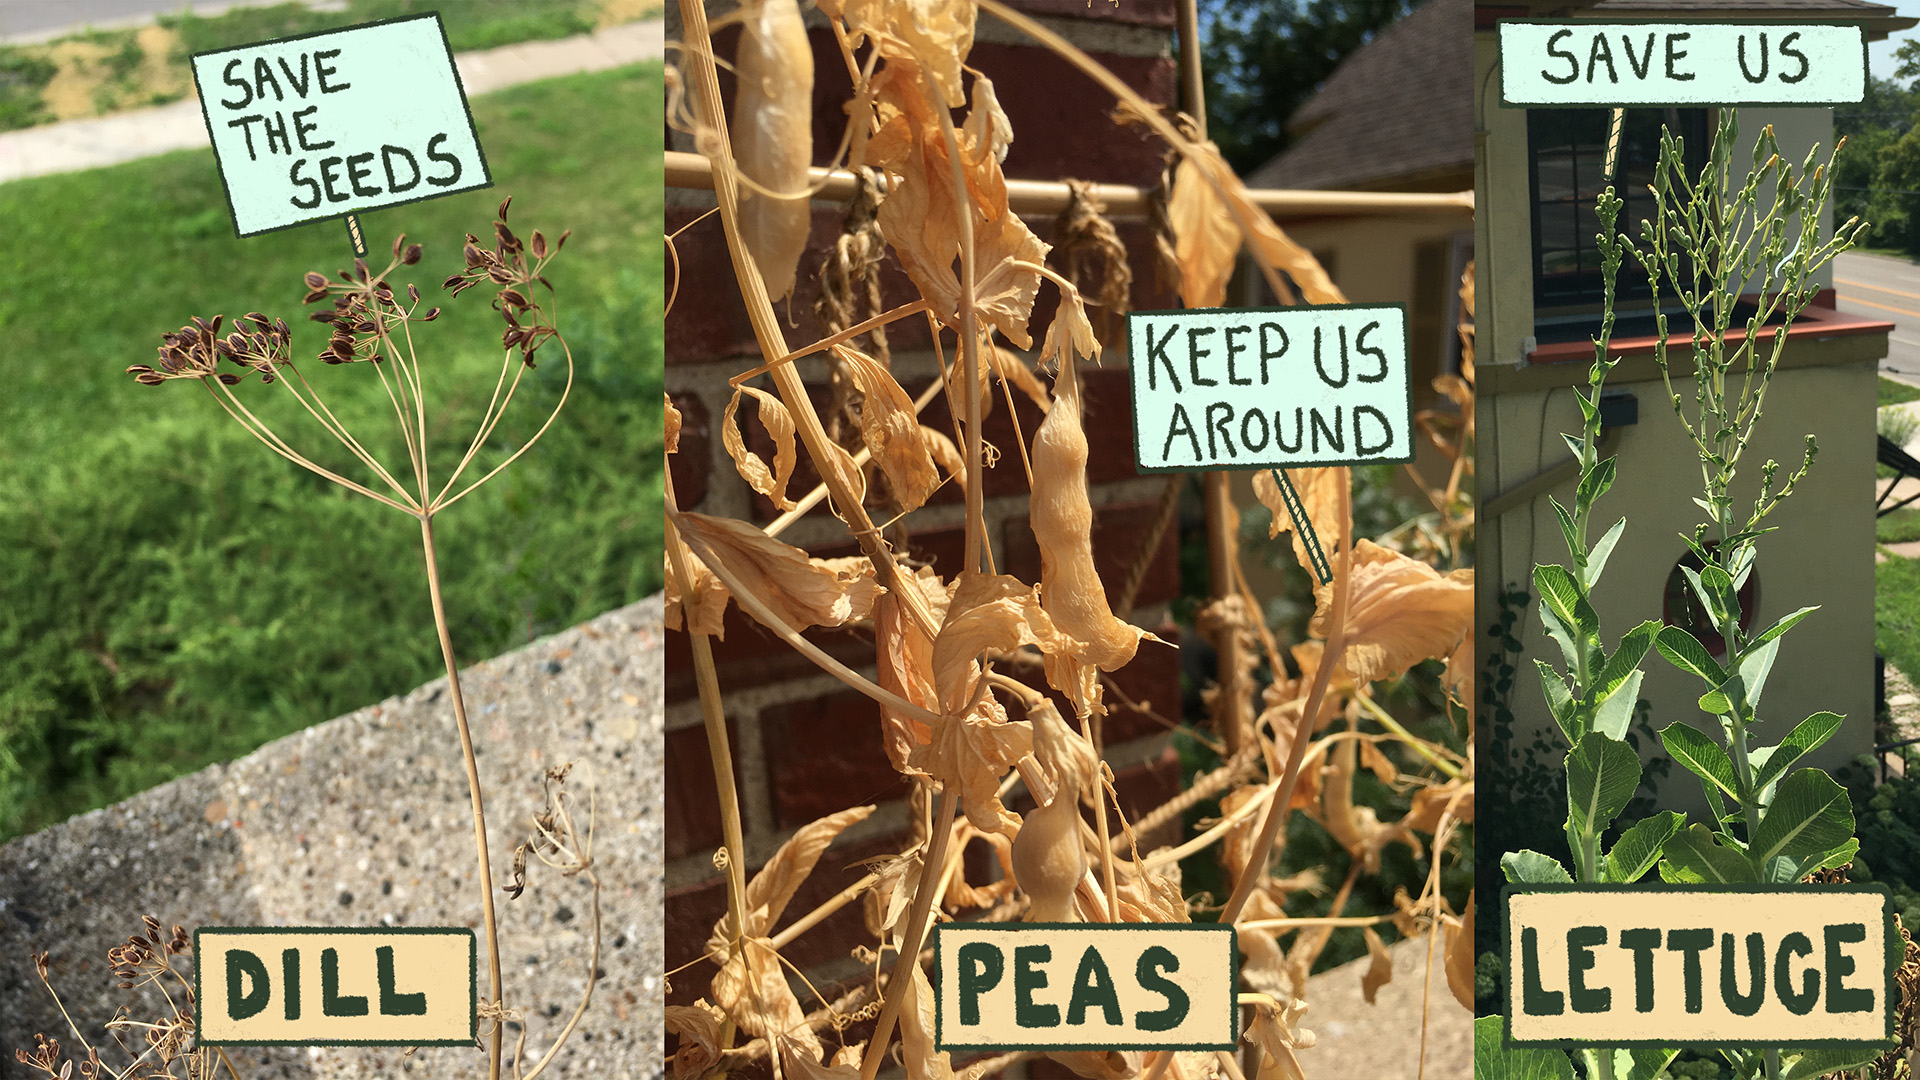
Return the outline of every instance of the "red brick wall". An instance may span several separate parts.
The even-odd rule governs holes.
[[[835,843],[788,910],[798,916],[859,877],[861,860],[898,851],[905,843],[907,784],[891,769],[880,746],[877,709],[733,608],[727,615],[725,639],[713,642],[741,801],[750,874],[798,825],[849,806],[878,803],[882,809]],[[681,507],[765,523],[774,516],[772,505],[745,486],[722,449],[717,428],[727,404],[726,379],[760,360],[733,277],[718,214],[687,229],[675,242],[682,277],[666,326],[668,390],[685,419],[672,477]],[[1112,99],[1064,63],[983,16],[970,63],[991,77],[1016,134],[1005,168],[1010,177],[1152,184],[1161,169],[1159,144],[1108,122]],[[722,842],[718,804],[686,636],[670,633],[667,646],[667,962],[669,971],[696,960],[725,906],[725,886],[711,859]],[[1134,474],[1124,353],[1109,348],[1104,367],[1084,371],[1096,557],[1111,598],[1117,597],[1155,513],[1163,481]],[[1156,102],[1172,103],[1177,93],[1170,0],[1026,0],[1015,5],[1045,19]],[[985,479],[987,533],[998,568],[1032,582],[1039,576],[1038,550],[1027,524],[1027,490],[1014,423],[1029,442],[1042,417],[1022,396],[1013,417],[998,393],[983,434],[1003,455]],[[1178,791],[1178,766],[1159,722],[1115,703],[1103,733],[1131,817]],[[853,904],[797,940],[785,953],[820,985],[858,973],[848,951],[872,943]],[[911,518],[905,554],[951,577],[960,561],[964,521],[961,492],[950,485]],[[1178,654],[1173,647],[1148,645],[1115,678],[1128,697],[1176,720],[1180,708]],[[812,241],[792,304],[777,304],[790,344],[820,337],[812,313],[818,260],[840,231],[841,206],[815,202]],[[816,57],[816,155],[822,161],[838,143],[849,86],[832,37],[822,27],[812,33]],[[1135,620],[1174,642],[1164,606],[1179,590],[1175,529],[1167,530],[1136,597]],[[910,395],[927,385],[936,372],[925,323],[908,320],[889,331],[895,372]],[[1133,263],[1136,309],[1175,307],[1175,297],[1156,288],[1143,224],[1118,222]],[[781,536],[824,557],[857,552],[842,524],[820,508]],[[872,675],[873,645],[870,627],[809,631],[809,638],[854,669]],[[666,226],[671,234],[713,207],[710,192],[669,192]],[[673,977],[670,1003],[687,1003],[707,993],[712,965],[696,963]],[[885,304],[905,303],[917,295],[890,258],[884,278]],[[826,369],[819,360],[799,364],[819,407],[826,405]],[[749,402],[739,410],[749,445],[768,446]],[[803,454],[789,494],[805,493],[817,481]],[[1050,315],[1052,289],[1044,286],[1033,324],[1036,342]],[[951,430],[943,401],[935,400],[922,419],[937,430]],[[1050,219],[1027,222],[1043,240],[1051,235]],[[730,55],[733,32],[721,33],[718,52]]]

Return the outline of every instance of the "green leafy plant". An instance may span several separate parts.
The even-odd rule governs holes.
[[[1650,275],[1657,307],[1664,280],[1694,321],[1691,355],[1694,409],[1674,389],[1674,368],[1666,343],[1666,315],[1659,314],[1655,356],[1676,415],[1687,429],[1701,463],[1704,497],[1694,500],[1708,515],[1684,539],[1702,567],[1681,569],[1726,650],[1724,664],[1685,628],[1660,629],[1655,647],[1671,664],[1703,682],[1700,710],[1720,718],[1724,747],[1689,724],[1670,724],[1661,735],[1669,755],[1700,778],[1714,825],[1695,824],[1665,845],[1660,872],[1668,882],[1788,883],[1849,862],[1858,848],[1847,793],[1825,771],[1791,766],[1835,734],[1843,719],[1830,711],[1810,715],[1774,746],[1760,746],[1754,738],[1762,692],[1785,633],[1816,609],[1802,607],[1754,634],[1743,626],[1739,591],[1753,571],[1765,518],[1786,500],[1814,463],[1818,444],[1809,434],[1800,466],[1777,483],[1780,465],[1770,458],[1760,467],[1760,489],[1750,506],[1737,507],[1733,491],[1738,468],[1753,438],[1792,323],[1821,289],[1812,274],[1851,244],[1861,225],[1850,220],[1822,242],[1820,215],[1831,193],[1831,161],[1816,165],[1816,146],[1797,171],[1782,158],[1771,126],[1755,140],[1751,170],[1737,180],[1730,165],[1739,125],[1736,110],[1723,110],[1706,165],[1696,179],[1686,174],[1681,139],[1665,133],[1654,183],[1655,213],[1642,227],[1646,247],[1635,254]],[[1729,340],[1730,328],[1747,292],[1758,294],[1737,344]]]
[[[1643,776],[1639,753],[1626,739],[1636,713],[1643,661],[1661,627],[1654,619],[1631,628],[1609,654],[1604,647],[1592,594],[1627,524],[1624,515],[1590,543],[1595,506],[1615,483],[1616,461],[1598,456],[1601,431],[1600,400],[1606,378],[1618,361],[1608,355],[1614,320],[1614,281],[1629,246],[1615,228],[1622,201],[1609,186],[1596,205],[1602,228],[1597,237],[1604,273],[1604,312],[1586,392],[1575,391],[1584,422],[1580,435],[1563,435],[1582,468],[1571,510],[1550,496],[1573,565],[1536,564],[1534,575],[1543,625],[1561,651],[1565,670],[1534,660],[1550,712],[1571,748],[1565,760],[1567,814],[1563,828],[1572,860],[1571,869],[1553,857],[1534,850],[1507,852],[1500,862],[1509,883],[1629,883],[1642,878],[1658,864],[1663,845],[1681,829],[1682,815],[1670,811],[1649,815],[1624,830],[1609,850],[1602,851],[1602,837],[1638,792]],[[1671,1050],[1580,1050],[1589,1079],[1657,1077],[1674,1055]],[[1511,1075],[1535,1075],[1537,1063]],[[1552,1069],[1543,1075],[1572,1075]]]
[[[1554,503],[1574,565],[1535,567],[1543,623],[1565,658],[1565,672],[1536,660],[1550,711],[1573,748],[1566,759],[1571,869],[1535,850],[1507,853],[1501,864],[1511,882],[1631,882],[1658,866],[1662,879],[1675,883],[1791,883],[1850,862],[1858,848],[1848,793],[1822,770],[1792,766],[1833,736],[1843,718],[1816,712],[1771,747],[1754,738],[1762,692],[1785,633],[1816,608],[1801,608],[1754,634],[1744,629],[1739,591],[1753,571],[1765,521],[1811,469],[1818,447],[1810,435],[1799,467],[1782,478],[1773,459],[1760,466],[1760,490],[1750,506],[1736,507],[1733,488],[1794,320],[1820,290],[1812,274],[1852,244],[1861,225],[1851,220],[1822,242],[1819,217],[1832,191],[1832,160],[1816,165],[1817,146],[1797,170],[1784,161],[1770,126],[1756,139],[1751,169],[1736,177],[1731,162],[1739,130],[1736,110],[1723,109],[1705,167],[1694,177],[1685,169],[1683,140],[1665,131],[1652,189],[1656,202],[1637,249],[1615,230],[1621,203],[1610,186],[1597,201],[1606,301],[1587,393],[1578,396],[1585,424],[1580,436],[1565,436],[1582,469],[1573,509]],[[1615,362],[1606,355],[1614,320],[1614,279],[1629,250],[1651,279],[1657,323],[1656,358],[1674,411],[1686,427],[1701,463],[1705,520],[1684,538],[1701,567],[1681,569],[1706,618],[1725,645],[1725,665],[1688,629],[1648,621],[1628,631],[1612,654],[1604,653],[1591,593],[1626,524],[1623,518],[1589,546],[1593,506],[1614,482],[1614,462],[1597,458],[1600,390]],[[1639,755],[1626,740],[1641,674],[1637,667],[1649,647],[1705,685],[1698,707],[1721,721],[1723,743],[1685,722],[1671,722],[1659,733],[1666,753],[1701,780],[1713,823],[1687,826],[1681,814],[1663,811],[1628,823],[1603,857],[1600,836],[1626,809],[1642,777]],[[1863,1064],[1875,1055],[1862,1049],[1827,1048],[1815,1052],[1723,1050],[1737,1077],[1810,1077]],[[1664,282],[1692,318],[1693,410],[1675,390],[1660,296]],[[1588,1078],[1657,1078],[1673,1063],[1673,1051],[1582,1050]]]

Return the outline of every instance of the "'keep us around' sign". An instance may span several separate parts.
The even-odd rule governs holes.
[[[1501,21],[1498,28],[1503,105],[1522,107],[1622,107],[1712,105],[1830,105],[1862,101],[1865,90],[1866,61],[1864,35],[1859,26],[1739,23],[1632,23]]]
[[[198,1039],[205,1045],[406,1045],[471,1045],[477,1028],[477,942],[471,929],[427,927],[311,928],[242,927],[202,929],[195,934],[195,999],[198,1003]]]
[[[195,54],[191,65],[238,235],[243,237],[492,185],[449,45],[437,13],[426,14]]]
[[[939,1050],[1031,1051],[1160,1049],[1231,1050],[1238,1044],[1237,949],[1234,928],[1221,924],[1062,924],[948,923],[935,928],[935,1043]]]
[[[1142,472],[1308,467],[1414,460],[1407,316],[1403,305],[1330,305],[1255,309],[1202,309],[1129,313],[1128,326],[1137,467]]]
[[[1508,1040],[1511,1045],[1802,1048],[1892,1041],[1899,994],[1896,975],[1904,954],[1887,890],[1881,885],[1617,886],[1527,884],[1508,887],[1504,892],[1508,999]]]

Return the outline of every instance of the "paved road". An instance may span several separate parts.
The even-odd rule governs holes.
[[[236,7],[265,5],[277,0],[0,0],[0,42],[19,44],[43,41],[91,26],[100,29],[143,25],[156,15],[187,11],[208,16]]]
[[[1834,276],[1839,309],[1848,313],[1894,321],[1897,325],[1889,337],[1889,353],[1880,363],[1880,373],[1890,378],[1920,387],[1920,264],[1897,258],[1848,252],[1835,259]]]

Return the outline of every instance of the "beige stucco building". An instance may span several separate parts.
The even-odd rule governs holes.
[[[1516,584],[1530,590],[1534,563],[1568,561],[1564,541],[1546,494],[1570,505],[1577,469],[1558,433],[1579,430],[1575,387],[1586,385],[1600,309],[1593,199],[1599,188],[1595,150],[1608,118],[1605,110],[1535,112],[1501,106],[1495,22],[1505,17],[1752,19],[1861,22],[1872,36],[1910,25],[1889,7],[1852,0],[1763,0],[1753,3],[1607,1],[1478,6],[1474,55],[1478,280],[1478,597],[1483,636],[1502,589]],[[1797,466],[1806,434],[1817,437],[1821,453],[1807,482],[1767,520],[1779,530],[1763,540],[1747,607],[1758,628],[1804,605],[1821,606],[1785,639],[1760,708],[1772,743],[1811,712],[1844,713],[1845,726],[1809,763],[1831,768],[1872,749],[1874,709],[1874,509],[1866,494],[1874,466],[1876,370],[1891,325],[1835,311],[1830,268],[1820,279],[1825,292],[1796,322],[1735,494],[1750,505],[1764,460]],[[1625,514],[1628,524],[1594,600],[1607,644],[1644,619],[1682,617],[1669,599],[1670,580],[1687,550],[1680,535],[1699,521],[1700,467],[1653,360],[1653,323],[1643,277],[1629,294],[1630,275],[1623,272],[1613,353],[1623,357],[1607,386],[1637,399],[1638,421],[1611,429],[1619,480],[1595,511],[1598,530]],[[1634,184],[1620,227],[1635,237],[1647,206],[1645,152],[1664,122],[1689,130],[1689,144],[1704,146],[1714,123],[1712,110],[1629,110],[1622,169]],[[1509,699],[1518,747],[1544,728],[1559,745],[1530,658],[1561,662],[1531,604],[1518,623],[1523,648]],[[1749,108],[1739,116],[1746,147],[1770,123],[1790,161],[1833,141],[1830,109]],[[1651,704],[1651,727],[1689,721],[1717,734],[1717,724],[1696,705],[1702,686],[1650,652],[1641,696]],[[1656,793],[1662,806],[1704,811],[1696,780],[1676,767]],[[1692,401],[1687,330],[1672,340],[1679,391]],[[1657,740],[1641,739],[1643,756],[1661,753]],[[1482,636],[1480,656],[1491,656],[1496,643]]]

